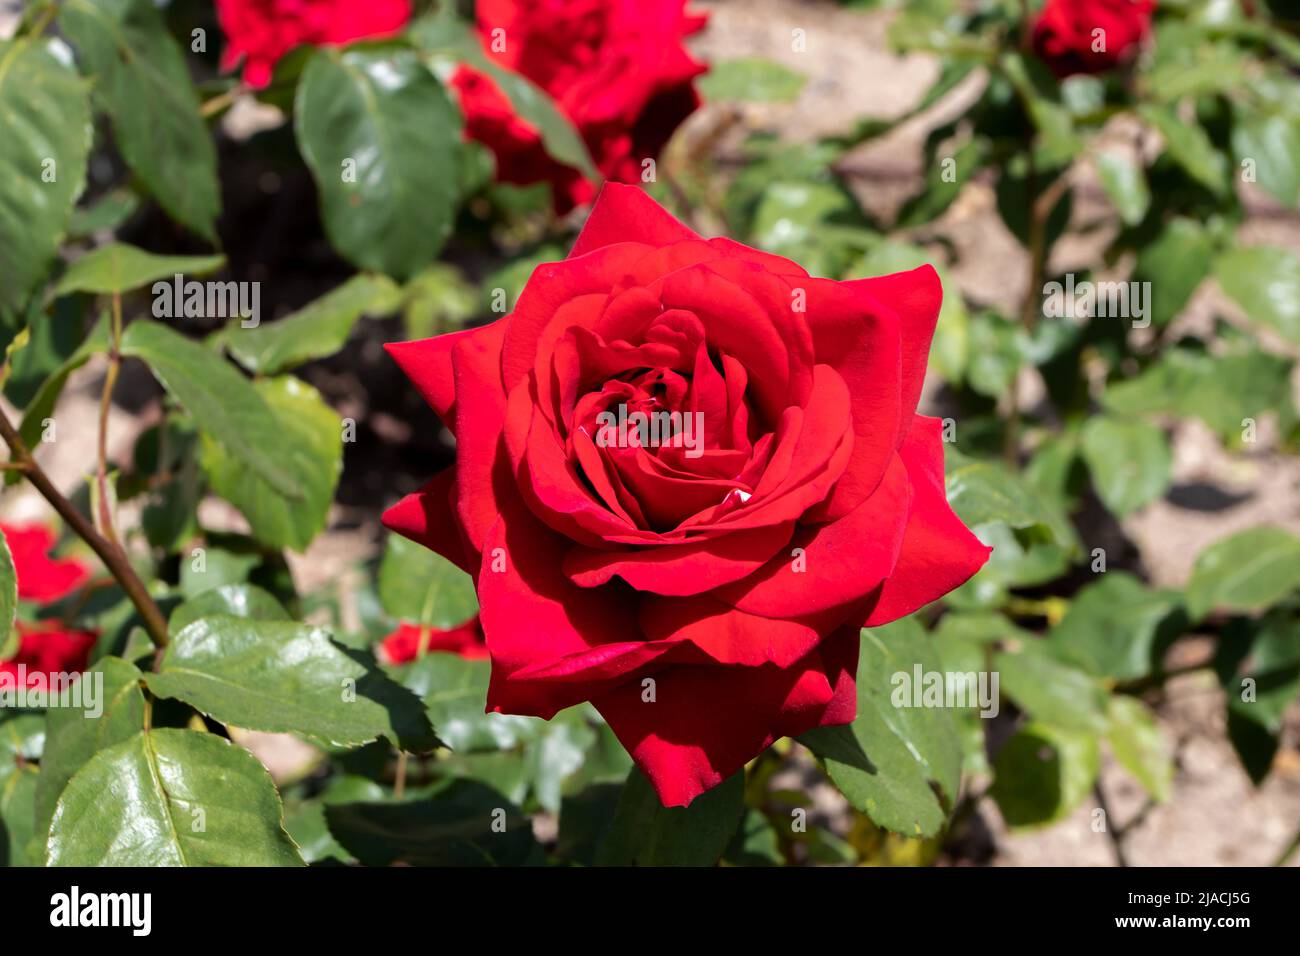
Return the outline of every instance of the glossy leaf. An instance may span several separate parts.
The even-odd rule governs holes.
[[[299,83],[294,110],[297,141],[318,186],[325,228],[334,247],[356,265],[405,279],[436,258],[450,232],[457,199],[457,157],[461,133],[461,119],[441,86],[414,51],[390,46],[360,46],[342,50],[318,49],[309,62]]]
[[[1031,723],[1019,730],[1000,750],[995,760],[995,778],[991,793],[1008,825],[1015,828],[1047,825],[1064,819],[1090,794],[1100,769],[1100,751],[1096,735]]]
[[[256,620],[217,614],[194,621],[173,635],[156,671],[145,678],[151,691],[160,697],[180,699],[217,720],[250,730],[295,733],[334,746],[355,746],[385,736],[419,750],[433,745],[426,720],[413,720],[410,711],[419,709],[414,697],[353,654],[336,645],[324,629],[291,621]],[[407,725],[418,729],[412,740]]]
[[[439,788],[425,799],[396,803],[354,803],[326,805],[324,812],[331,833],[340,845],[366,866],[387,866],[398,863],[415,866],[508,866],[540,861],[540,850],[535,841],[529,819],[499,793],[478,781],[457,779]]]
[[[228,327],[223,340],[230,353],[246,368],[255,374],[272,375],[287,371],[303,363],[332,355],[344,345],[357,321],[365,314],[385,314],[394,307],[399,289],[387,276],[356,275],[289,316],[251,328],[243,328],[237,320]]]
[[[158,280],[166,280],[170,286],[177,274],[188,276],[207,274],[221,269],[226,263],[224,255],[204,256],[175,256],[154,254],[125,243],[114,242],[94,249],[73,262],[60,278],[54,289],[54,295],[65,295],[75,292],[98,293],[123,293],[149,285]]]
[[[122,354],[143,360],[170,394],[193,416],[200,430],[219,442],[273,489],[288,497],[301,498],[304,491],[291,469],[279,460],[282,437],[280,420],[252,384],[233,367],[200,344],[159,323],[137,320],[127,327],[122,338]]]
[[[1017,652],[999,652],[993,659],[993,669],[999,673],[1002,692],[1039,722],[1068,730],[1089,733],[1100,733],[1106,730],[1106,693],[1096,678],[1062,660],[1040,641],[1027,639]]]
[[[213,734],[173,729],[145,731],[95,754],[75,775],[58,801],[50,829],[47,866],[297,866],[302,861],[282,825],[282,803],[268,772],[249,752]]]
[[[199,101],[192,84],[181,46],[172,38],[153,0],[67,0],[59,6],[59,26],[76,47],[83,72],[94,80],[94,99],[112,118],[115,141],[123,157],[145,187],[174,219],[208,239],[215,239],[215,221],[221,205],[213,140],[199,112]]]
[[[717,786],[697,796],[688,807],[664,808],[649,781],[635,767],[627,778],[611,823],[597,852],[595,863],[602,866],[711,866],[721,857],[739,827],[744,809],[744,774],[738,772]]]
[[[277,463],[290,474],[303,496],[293,499],[278,492],[270,483],[246,467],[240,457],[211,435],[202,435],[201,462],[213,492],[235,505],[248,520],[254,538],[270,548],[303,551],[324,528],[342,468],[342,421],[312,386],[289,375],[253,382],[253,387],[266,404],[278,428]]]
[[[87,88],[71,63],[70,51],[61,41],[20,39],[0,42],[0,309],[17,309],[35,289],[55,255],[66,230],[77,197],[84,187],[92,130]]]
[[[465,622],[479,610],[471,577],[443,557],[399,535],[389,534],[378,574],[379,598],[386,612],[399,621],[447,629]]]
[[[140,733],[144,726],[145,701],[142,689],[143,674],[133,664],[118,657],[105,657],[94,664],[81,679],[103,680],[97,716],[92,717],[84,705],[78,709],[69,705],[76,701],[72,691],[66,692],[59,706],[49,708],[46,718],[46,744],[36,791],[36,811],[39,830],[47,831],[58,799],[75,773],[99,751],[116,745]]]
[[[916,620],[909,618],[888,625],[863,631],[857,678],[857,717],[851,725],[818,728],[798,738],[821,759],[832,780],[855,808],[865,813],[878,825],[909,836],[932,836],[942,829],[955,803],[961,770],[961,743],[952,712],[944,707],[914,706],[912,680],[918,667],[925,673],[942,671],[935,649]],[[901,686],[896,674],[906,676],[908,683]]]

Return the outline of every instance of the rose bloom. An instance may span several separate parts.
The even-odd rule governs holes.
[[[38,524],[18,525],[3,523],[0,527],[12,556],[19,599],[45,604],[62,598],[86,582],[90,576],[90,569],[80,560],[51,558],[49,553],[55,542],[55,535],[47,528]],[[97,637],[93,632],[69,629],[60,622],[52,620],[33,624],[20,622],[15,625],[20,636],[16,656],[0,662],[0,673],[17,678],[20,664],[25,666],[28,686],[42,686],[50,672],[74,673],[84,670]]]
[[[1154,0],[1049,0],[1032,27],[1033,46],[1037,55],[1060,77],[1083,73],[1097,73],[1109,70],[1131,57],[1148,34],[1155,5]],[[1094,50],[1104,42],[1104,49]]]
[[[478,616],[453,628],[444,630],[403,622],[379,643],[379,657],[387,663],[402,664],[415,660],[424,652],[450,652],[469,659],[480,659],[488,656]]]
[[[621,182],[640,182],[643,159],[656,157],[680,123],[700,104],[692,80],[707,69],[688,54],[682,39],[704,27],[705,17],[685,13],[685,0],[481,0],[477,5],[478,28],[487,54],[502,67],[523,75],[544,90],[579,130],[602,176]],[[452,78],[466,118],[466,136],[489,147],[496,157],[499,180],[525,185],[541,181],[551,182],[557,212],[563,213],[594,198],[595,186],[577,171],[548,157],[536,128],[516,115],[508,99],[489,75],[463,65]],[[503,44],[505,48],[494,50],[494,31]]]
[[[30,688],[45,688],[49,686],[49,675],[58,673],[71,674],[84,671],[97,638],[94,632],[68,629],[56,620],[33,625],[22,623],[16,624],[20,637],[18,650],[14,657],[0,662],[0,675],[10,675],[0,679],[0,686],[18,680],[20,673],[24,673],[26,686]],[[20,672],[20,664],[25,670]]]
[[[683,805],[735,772],[779,737],[853,720],[860,629],[905,616],[963,583],[987,560],[988,551],[954,515],[946,502],[939,420],[915,414],[941,298],[940,282],[932,268],[845,283],[813,278],[791,261],[721,238],[703,241],[636,188],[607,183],[568,259],[536,268],[512,313],[488,326],[388,347],[391,353],[457,438],[457,462],[385,513],[385,525],[445,555],[474,576],[492,668],[487,710],[549,717],[564,707],[591,700],[668,805]],[[610,425],[635,413],[672,415],[695,434],[660,428],[660,437]]]
[[[243,81],[255,88],[263,88],[270,83],[275,63],[293,48],[302,45],[341,45],[357,39],[393,34],[403,28],[411,16],[410,0],[215,0],[218,22],[226,38],[221,68],[231,71],[243,61]]]

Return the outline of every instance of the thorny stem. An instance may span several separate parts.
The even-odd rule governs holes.
[[[9,448],[15,465],[21,467],[26,477],[73,531],[88,544],[116,579],[140,614],[149,637],[160,650],[168,644],[167,624],[160,609],[120,548],[116,547],[97,530],[94,526],[54,485],[46,473],[41,468],[4,411],[0,408],[0,436]]]

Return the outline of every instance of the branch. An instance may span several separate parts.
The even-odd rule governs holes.
[[[41,468],[4,411],[0,408],[0,435],[10,450],[14,463],[73,531],[90,546],[121,586],[141,616],[150,639],[160,650],[168,644],[168,635],[166,622],[160,609],[130,564],[122,550],[114,547],[72,503],[59,491]]]

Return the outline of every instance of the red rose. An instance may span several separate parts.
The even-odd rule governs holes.
[[[217,19],[227,40],[222,57],[222,69],[232,70],[243,60],[243,80],[252,87],[262,88],[269,84],[275,63],[293,48],[302,45],[336,45],[367,37],[388,35],[402,29],[411,16],[410,0],[258,0],[216,0]]]
[[[382,659],[389,663],[400,664],[412,661],[425,652],[438,651],[455,653],[462,657],[473,659],[484,658],[488,656],[478,616],[456,627],[444,630],[408,623],[400,623],[397,629],[382,640],[379,652]]]
[[[512,314],[481,328],[388,347],[457,438],[457,463],[385,513],[386,526],[436,550],[474,575],[492,667],[487,710],[543,716],[590,699],[669,805],[683,805],[730,775],[779,737],[854,719],[859,629],[905,616],[962,583],[984,563],[988,552],[946,505],[939,421],[915,415],[942,292],[932,268],[846,283],[813,278],[793,262],[723,239],[702,240],[636,188],[607,183],[568,260],[537,268]],[[681,429],[615,428],[616,408],[627,422],[638,411]]]
[[[20,674],[25,674],[25,685],[30,688],[47,688],[50,674],[70,674],[84,671],[97,638],[94,632],[65,629],[57,620],[34,625],[20,623],[16,624],[20,637],[19,647],[16,656],[0,663],[0,675],[11,675],[9,681],[17,681]],[[0,686],[9,682],[0,679]]]
[[[656,156],[680,123],[700,104],[692,80],[707,69],[686,51],[682,39],[704,27],[705,17],[685,14],[683,0],[480,0],[476,15],[485,50],[499,65],[525,76],[546,91],[580,131],[602,176],[621,182],[640,182],[642,160]],[[466,136],[489,146],[497,157],[499,179],[514,183],[552,182],[557,211],[564,212],[593,198],[595,187],[576,171],[558,164],[545,153],[537,130],[516,116],[494,81],[478,70],[463,66],[453,79],[466,117]]]
[[[1155,4],[1154,0],[1049,0],[1033,26],[1033,44],[1036,54],[1060,77],[1081,73],[1097,73],[1109,70],[1132,55],[1148,33]]]
[[[90,576],[90,569],[80,560],[50,558],[49,553],[55,542],[54,532],[38,524],[22,525],[0,524],[14,563],[19,599],[45,604],[60,599],[82,585]],[[72,673],[84,670],[97,637],[96,633],[69,629],[59,621],[50,620],[34,624],[18,622],[19,644],[16,655],[0,663],[0,675],[7,674],[17,679],[21,664],[25,669],[27,687],[43,686],[48,673]]]
[[[46,603],[62,598],[85,582],[90,576],[90,569],[79,560],[50,558],[49,553],[55,542],[55,536],[48,528],[37,524],[25,525],[0,524],[0,529],[3,533],[13,559],[18,585],[19,599]]]

